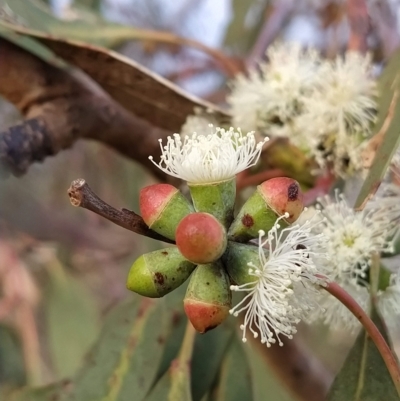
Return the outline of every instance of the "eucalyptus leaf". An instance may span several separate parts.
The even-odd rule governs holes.
[[[166,313],[165,303],[161,300],[151,300],[134,297],[133,300],[115,308],[108,318],[98,341],[86,358],[84,365],[75,377],[61,386],[57,385],[35,389],[28,389],[14,394],[10,401],[50,401],[54,400],[61,401],[120,401],[131,400],[134,394],[135,401],[143,400],[154,382],[165,345],[161,339],[167,329],[171,316]]]
[[[45,296],[45,312],[50,354],[53,362],[53,368],[58,379],[72,376],[81,364],[83,357],[98,336],[99,332],[99,318],[97,308],[94,300],[88,290],[78,281],[72,277],[61,268],[49,269],[50,278]]]
[[[374,135],[381,137],[370,169],[361,189],[355,204],[356,209],[362,208],[365,203],[376,191],[386,172],[392,158],[400,143],[400,51],[396,51],[391,58],[388,63],[378,82],[379,90],[378,119],[374,131]]]
[[[72,400],[77,401],[119,401],[130,400],[134,394],[135,401],[142,401],[150,389],[155,379],[165,346],[163,337],[168,330],[170,317],[166,312],[165,302],[143,299],[139,302],[135,297],[132,301],[118,307],[110,316],[96,345],[87,357],[85,364],[74,380],[74,388]]]
[[[399,401],[399,397],[385,364],[379,352],[374,343],[364,330],[362,330],[345,361],[330,390],[327,400],[330,401]],[[387,337],[384,325],[375,310],[372,314],[372,318],[374,322],[387,341]]]
[[[41,59],[46,62],[54,66],[61,68],[65,68],[66,64],[60,59],[55,56],[53,52],[52,52],[38,41],[31,38],[27,36],[20,35],[10,29],[5,27],[0,24],[0,37],[16,45],[33,54]]]
[[[39,388],[25,388],[21,390],[16,391],[6,398],[7,401],[53,401],[57,400],[58,401],[65,400],[68,396],[72,388],[70,380],[64,380],[64,381],[46,386]]]
[[[193,401],[199,401],[211,387],[216,378],[222,362],[226,350],[234,334],[234,318],[228,318],[224,323],[215,329],[203,334],[197,336],[194,347],[192,363],[192,393]]]
[[[22,385],[26,382],[24,362],[20,343],[17,334],[10,328],[4,325],[0,324],[0,386],[9,386]]]
[[[16,27],[25,28],[65,38],[85,41],[85,42],[109,47],[113,47],[137,36],[137,32],[136,28],[111,23],[107,22],[101,18],[100,14],[84,7],[71,7],[70,18],[66,19],[60,19],[55,17],[47,5],[38,0],[0,0],[0,24],[8,28]]]
[[[188,115],[193,114],[195,107],[212,110],[218,120],[229,120],[229,115],[210,103],[199,99],[186,93],[173,84],[130,59],[113,51],[91,45],[84,42],[78,42],[59,38],[40,32],[18,27],[13,27],[15,32],[39,41],[61,58],[81,69],[100,85],[107,93],[128,110],[155,126],[176,132],[180,131],[181,127],[185,122]]]
[[[218,384],[213,393],[212,400],[215,401],[250,401],[254,400],[253,393],[251,371],[247,355],[244,349],[246,345],[241,341],[239,339],[237,335],[234,335],[226,351],[220,370]]]

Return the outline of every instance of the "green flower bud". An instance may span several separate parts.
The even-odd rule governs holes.
[[[180,253],[176,247],[172,247],[159,250],[149,253],[143,255],[136,260],[130,269],[127,281],[127,287],[128,289],[146,297],[157,298],[162,297],[177,288],[186,281],[194,269],[195,265],[186,260]]]
[[[291,223],[297,220],[304,207],[303,202],[303,195],[298,184],[295,180],[284,177],[278,177],[266,181],[259,185],[254,193],[245,203],[229,229],[228,235],[229,239],[239,242],[246,242],[254,238],[258,237],[259,230],[269,231],[273,226],[277,218],[287,213],[288,217],[281,221],[281,226],[284,227],[285,223]]]
[[[188,183],[194,206],[196,211],[209,213],[213,215],[227,228],[231,223],[233,219],[233,214],[236,195],[236,184],[235,179],[229,179],[231,180],[221,182],[206,184],[198,184]]]
[[[153,230],[167,238],[174,240],[176,227],[181,219],[193,211],[193,208],[189,201],[180,193],[178,189],[168,184],[155,184],[143,188],[140,192],[140,209],[142,217],[146,224]]]
[[[176,243],[178,248],[182,255],[192,262],[197,264],[204,264],[213,262],[220,258],[226,249],[227,241],[226,231],[223,225],[213,216],[207,213],[192,213],[183,218],[176,229]]]
[[[228,245],[226,251],[222,257],[223,264],[230,277],[233,284],[241,285],[255,281],[255,277],[249,274],[249,268],[248,263],[253,263],[256,267],[259,263],[259,247],[254,245],[235,243],[237,242],[228,241]]]
[[[220,262],[203,265],[199,265],[194,272],[190,280],[184,300],[184,308],[185,312],[193,326],[198,332],[204,333],[214,328],[224,321],[229,314],[231,306],[231,295],[229,278]]]

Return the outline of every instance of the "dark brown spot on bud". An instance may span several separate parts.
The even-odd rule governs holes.
[[[242,224],[246,227],[252,227],[254,224],[254,219],[249,214],[245,214],[242,218]]]
[[[154,276],[154,282],[157,284],[162,286],[164,283],[164,278],[163,274],[162,274],[158,272],[156,272]]]
[[[164,255],[168,255],[168,253],[169,252],[165,251],[160,252]]]
[[[299,187],[297,183],[293,183],[289,185],[288,190],[288,197],[289,201],[293,201],[297,200],[299,192]]]

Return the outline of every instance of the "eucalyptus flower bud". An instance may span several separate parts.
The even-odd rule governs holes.
[[[258,237],[259,230],[269,231],[274,225],[279,216],[289,215],[281,223],[282,227],[297,220],[304,207],[303,202],[303,195],[297,182],[291,178],[283,177],[278,177],[266,181],[259,185],[254,193],[245,203],[229,229],[228,235],[229,239],[239,242],[246,242],[251,239]]]
[[[246,284],[254,281],[254,275],[249,275],[249,263],[256,265],[259,260],[259,247],[255,245],[236,243],[237,242],[228,241],[227,249],[222,257],[222,261],[229,276],[233,284],[240,285]]]
[[[207,213],[192,213],[183,218],[176,229],[176,243],[178,248],[182,255],[192,262],[202,264],[210,263],[220,258],[226,249],[227,241],[226,231],[223,225],[213,216]]]
[[[153,230],[167,238],[174,240],[176,227],[181,219],[193,211],[193,208],[188,200],[180,193],[178,189],[171,185],[167,184],[155,184],[143,188],[140,192],[140,209],[142,217],[146,224]]]
[[[198,266],[191,277],[184,300],[184,308],[185,312],[193,326],[198,332],[204,333],[214,328],[224,321],[229,314],[231,306],[231,294],[229,280],[228,276],[220,262],[217,262]]]
[[[170,247],[142,255],[135,261],[130,270],[127,281],[127,287],[128,289],[146,297],[157,298],[162,297],[177,288],[186,281],[196,266],[184,258],[176,247]]]
[[[234,206],[236,197],[236,181],[234,178],[229,180],[217,183],[203,184],[196,184],[188,183],[194,206],[196,211],[209,213],[215,216],[225,227],[229,227],[233,219]]]

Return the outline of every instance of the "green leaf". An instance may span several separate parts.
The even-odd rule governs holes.
[[[122,401],[131,400],[133,396],[135,401],[142,401],[153,386],[160,372],[160,362],[168,355],[169,359],[171,352],[167,346],[171,336],[176,333],[177,323],[181,324],[181,315],[178,319],[176,315],[178,305],[182,300],[185,287],[160,300],[155,300],[134,296],[132,300],[117,307],[112,311],[106,320],[103,330],[97,342],[85,359],[84,365],[73,379],[42,388],[27,388],[14,393],[7,401],[75,401]],[[166,372],[158,384],[163,382],[165,376],[168,379],[170,373]],[[154,401],[161,401],[157,395]]]
[[[138,30],[132,27],[110,23],[103,20],[99,14],[88,8],[82,7],[74,7],[70,10],[75,16],[69,20],[59,19],[52,15],[50,8],[43,3],[37,0],[0,0],[0,22],[3,26],[11,28],[16,27],[30,29],[68,39],[80,40],[90,43],[100,45],[107,47],[114,47],[130,39],[136,38],[138,34]]]
[[[221,363],[227,348],[234,334],[234,326],[230,318],[221,325],[205,334],[197,335],[196,338],[193,352],[191,368],[191,395],[193,401],[199,401],[209,391],[216,380]],[[167,370],[164,374],[158,381],[145,399],[145,401],[167,401],[171,388],[171,371]],[[188,401],[186,398],[178,401]]]
[[[68,380],[64,380],[64,381],[39,388],[31,389],[33,388],[26,388],[22,390],[17,391],[8,396],[7,401],[56,401],[54,400],[60,401],[66,399],[70,393],[72,389],[71,382]]]
[[[169,371],[166,371],[164,374],[151,391],[145,399],[144,401],[167,401],[168,399],[168,394],[171,387],[171,376]]]
[[[119,307],[111,314],[97,343],[88,356],[85,364],[74,380],[74,401],[117,401],[130,400],[134,394],[135,401],[142,401],[150,389],[155,379],[165,346],[164,336],[167,331],[171,318],[166,310],[165,303],[161,300],[142,299],[140,303],[134,300]]]
[[[397,392],[384,362],[379,352],[374,343],[364,330],[361,331],[341,370],[335,380],[330,390],[327,400],[332,401],[398,401],[399,399]],[[372,319],[387,341],[384,325],[375,311],[372,315]]]
[[[362,208],[365,203],[376,191],[390,163],[390,162],[400,143],[400,66],[400,51],[397,51],[392,57],[386,67],[379,80],[379,92],[380,94],[378,112],[378,120],[374,132],[375,135],[379,133],[379,137],[382,136],[380,143],[377,149],[370,169],[361,189],[355,204],[356,209]]]
[[[24,362],[20,343],[16,334],[11,329],[4,325],[0,325],[0,385],[22,385],[26,382]]]
[[[294,401],[293,397],[289,394],[287,389],[282,386],[281,382],[277,377],[274,371],[270,367],[268,363],[260,353],[259,349],[250,342],[247,342],[245,348],[251,368],[254,401]],[[269,352],[267,348],[265,352]]]
[[[54,53],[47,48],[39,42],[27,36],[22,36],[11,30],[0,25],[0,38],[3,38],[16,45],[33,54],[44,61],[54,66],[61,68],[65,68],[66,64],[59,58],[55,57]]]
[[[220,371],[218,384],[212,398],[213,401],[253,401],[253,397],[252,380],[250,367],[245,350],[244,349],[245,345],[239,339],[237,335],[234,335],[227,349],[222,362]]]
[[[64,271],[61,266],[55,266],[59,268],[49,269],[50,277],[45,302],[45,312],[48,338],[50,351],[54,369],[58,379],[72,376],[81,364],[83,357],[98,336],[99,332],[99,318],[97,308],[92,296],[84,286]]]
[[[226,321],[215,329],[203,334],[197,336],[194,347],[192,365],[192,393],[193,401],[199,401],[211,387],[217,376],[224,355],[228,345],[232,338],[235,328],[233,318],[228,318]]]

